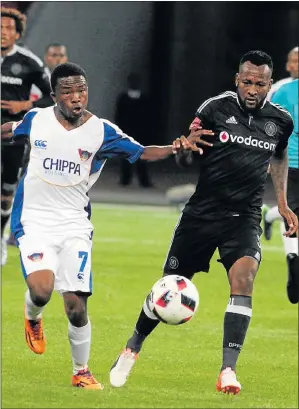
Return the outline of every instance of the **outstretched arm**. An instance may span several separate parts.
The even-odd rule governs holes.
[[[198,129],[200,130],[192,130],[187,138],[183,136],[174,140],[172,145],[164,146],[146,146],[143,153],[140,158],[144,160],[153,161],[164,159],[168,157],[169,155],[174,154],[179,158],[184,158],[188,157],[192,159],[192,151],[202,154],[203,150],[197,144],[208,146],[213,146],[212,144],[205,141],[200,138],[204,135],[215,135],[211,130]],[[181,161],[178,158],[177,161]]]
[[[144,160],[151,161],[155,161],[164,159],[174,153],[172,145],[169,145],[165,146],[147,146],[144,148],[144,152],[141,156],[140,158]]]

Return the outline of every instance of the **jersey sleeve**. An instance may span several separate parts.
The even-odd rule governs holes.
[[[286,149],[288,145],[288,141],[293,132],[294,128],[294,124],[292,119],[290,115],[286,114],[286,119],[284,125],[283,124],[281,135],[280,133],[278,144],[277,144],[275,149],[274,156],[278,158],[282,157],[282,152]]]
[[[213,128],[214,120],[214,106],[213,101],[209,100],[206,100],[197,110],[195,114],[195,118],[194,119],[190,125],[189,130],[196,129],[200,127],[204,129],[211,129]]]
[[[38,112],[38,109],[32,109],[25,114],[24,119],[14,124],[13,129],[12,127],[13,133],[13,140],[19,140],[24,138],[28,138],[30,135],[31,128],[33,119]]]
[[[144,147],[132,138],[122,132],[120,128],[106,120],[103,121],[104,131],[104,138],[103,143],[96,156],[100,159],[106,159],[118,156],[127,159],[131,163],[133,163],[140,158],[144,151]]]

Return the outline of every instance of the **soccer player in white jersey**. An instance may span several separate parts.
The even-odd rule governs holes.
[[[90,206],[87,192],[98,178],[107,159],[116,156],[124,157],[132,163],[140,158],[147,160],[157,160],[165,158],[174,152],[177,145],[144,147],[123,133],[119,128],[108,121],[97,117],[86,110],[88,99],[88,89],[86,75],[83,69],[76,64],[66,63],[56,67],[51,76],[52,96],[57,105],[43,109],[33,109],[26,114],[21,122],[2,124],[2,138],[9,138],[12,134],[14,140],[26,137],[30,140],[31,149],[28,169],[19,184],[14,202],[11,223],[11,229],[18,241],[22,269],[28,288],[25,297],[25,334],[28,347],[37,354],[44,353],[46,345],[42,322],[42,311],[50,299],[54,288],[62,294],[68,319],[68,333],[73,363],[72,385],[89,389],[102,389],[103,387],[94,377],[88,368],[91,339],[91,326],[87,312],[87,301],[92,292],[91,260],[92,236],[93,227],[90,221]],[[195,145],[187,149],[201,150]]]

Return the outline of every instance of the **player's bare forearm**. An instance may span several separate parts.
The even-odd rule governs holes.
[[[11,139],[13,135],[12,129],[13,125],[13,122],[8,122],[1,125],[1,139]]]
[[[287,187],[288,165],[288,157],[287,150],[284,150],[280,157],[274,156],[271,159],[271,164],[270,162],[271,170],[271,175],[276,195],[277,200],[279,207],[283,207],[287,206],[287,202],[286,195]]]
[[[140,158],[143,160],[150,161],[155,161],[164,159],[168,157],[173,153],[173,149],[171,145],[166,145],[168,146],[146,146],[144,152],[141,156]]]

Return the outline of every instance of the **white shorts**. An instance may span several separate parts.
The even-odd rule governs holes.
[[[57,236],[26,234],[18,239],[19,245],[21,263],[23,274],[25,278],[32,273],[39,270],[49,270],[53,271],[55,278],[54,289],[61,293],[70,291],[71,292],[81,291],[87,293],[92,293],[91,253],[92,247],[92,241],[85,235]]]

